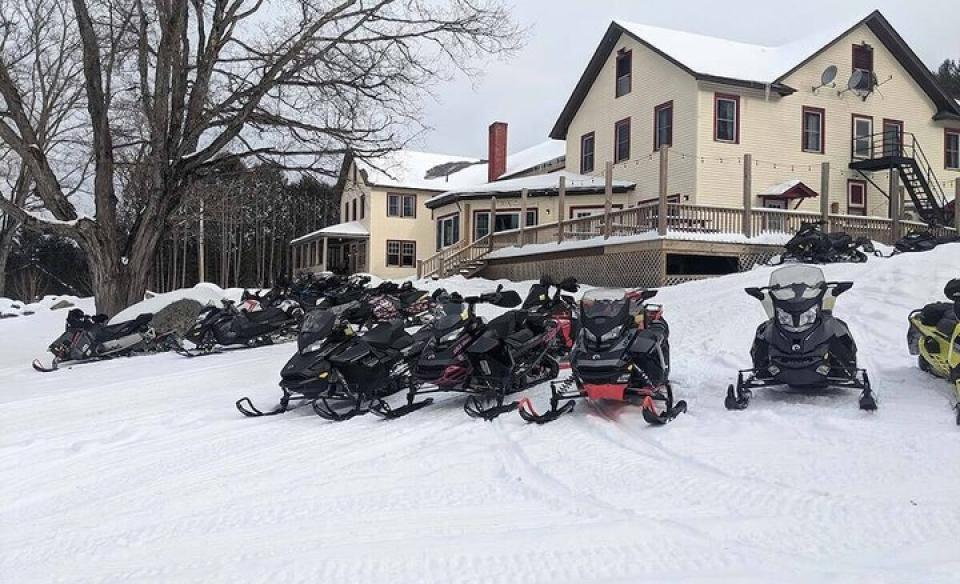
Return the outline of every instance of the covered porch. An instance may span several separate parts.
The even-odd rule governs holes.
[[[329,226],[298,238],[291,241],[291,263],[294,273],[305,272],[330,272],[342,274],[349,274],[368,271],[368,252],[369,230],[359,222],[348,222]]]

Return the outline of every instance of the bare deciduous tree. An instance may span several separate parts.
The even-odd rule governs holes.
[[[269,161],[285,169],[308,169],[332,175],[334,159],[349,151],[361,158],[378,156],[400,145],[418,130],[418,101],[435,80],[469,68],[475,59],[515,49],[521,35],[499,0],[71,0],[69,12],[70,38],[78,38],[78,47],[43,48],[43,58],[52,63],[82,63],[83,118],[90,140],[76,149],[86,148],[93,161],[93,176],[88,185],[94,214],[85,216],[69,198],[65,168],[44,151],[25,102],[34,97],[15,58],[15,44],[3,43],[0,58],[0,140],[18,156],[49,219],[6,199],[0,199],[1,209],[27,227],[73,237],[88,255],[99,310],[111,314],[142,297],[167,220],[176,211],[189,185],[226,159]],[[38,27],[7,6],[36,0],[4,0],[6,28],[26,36]]]

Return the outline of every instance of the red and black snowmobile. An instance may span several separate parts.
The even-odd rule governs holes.
[[[519,412],[524,420],[541,424],[552,421],[574,410],[576,399],[607,400],[640,405],[645,420],[650,424],[663,425],[687,410],[685,401],[674,402],[672,388],[669,382],[669,328],[662,314],[662,306],[645,303],[656,294],[656,290],[595,289],[584,294],[580,307],[581,328],[570,356],[572,375],[568,380],[551,384],[550,410],[542,414],[537,413],[528,397],[520,401]]]
[[[532,286],[521,308],[535,315],[542,315],[556,322],[558,330],[558,340],[555,346],[554,356],[565,361],[574,345],[579,329],[579,312],[577,303],[570,294],[578,292],[579,286],[575,278],[567,278],[557,284],[548,276],[543,276],[539,283]],[[551,295],[551,288],[555,289]]]

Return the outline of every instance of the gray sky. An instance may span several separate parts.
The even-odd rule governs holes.
[[[513,0],[515,18],[530,29],[527,45],[507,62],[492,62],[481,79],[457,79],[434,88],[437,100],[424,102],[425,122],[434,129],[413,144],[416,148],[439,153],[486,156],[486,128],[494,119],[509,123],[509,146],[511,153],[544,140],[611,20],[620,19],[766,45],[776,45],[843,22],[854,22],[878,7],[929,68],[937,66],[946,58],[960,59],[960,0],[726,0],[681,0],[670,3],[650,0]]]

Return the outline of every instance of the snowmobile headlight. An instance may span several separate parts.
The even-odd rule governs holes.
[[[328,371],[325,371],[318,374],[318,378],[321,379],[328,377],[329,373]]]
[[[303,352],[305,354],[314,352],[320,350],[323,346],[326,340],[325,338],[320,340],[316,341],[308,346]]]
[[[455,341],[460,334],[461,330],[457,329],[443,335],[440,339],[440,343],[447,343]]]
[[[604,334],[600,337],[600,341],[603,342],[609,341],[617,338],[620,334],[622,330],[623,326],[622,324],[615,327],[608,332]]]
[[[776,308],[776,313],[779,324],[785,327],[792,329],[794,324],[793,319],[791,314],[780,308]]]
[[[829,374],[830,370],[830,366],[826,364],[823,364],[816,368],[816,372],[821,375],[823,376],[827,376]]]
[[[629,372],[625,372],[620,375],[617,379],[617,383],[628,383],[630,379],[631,375]]]
[[[799,330],[805,330],[814,324],[817,319],[819,311],[819,307],[816,304],[800,314],[799,318],[798,327]]]

